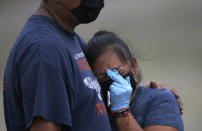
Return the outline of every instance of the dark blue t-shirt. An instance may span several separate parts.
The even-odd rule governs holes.
[[[32,123],[34,117],[39,116],[50,122],[61,124],[64,131],[70,127],[72,131],[110,131],[111,129],[106,110],[101,95],[100,85],[91,70],[86,59],[82,49],[85,48],[85,42],[75,33],[71,33],[64,30],[52,20],[47,17],[38,15],[32,15],[28,20],[16,41],[9,56],[5,72],[4,81],[4,107],[6,124],[8,131],[28,131],[28,129]]]
[[[130,107],[130,110],[135,119],[142,128],[143,128],[154,125],[159,125],[170,126],[176,128],[180,131],[184,131],[184,128],[182,119],[177,101],[175,97],[171,92],[166,89],[160,89],[154,88],[156,89],[141,87],[143,86],[139,86],[136,93],[135,97]],[[112,129],[115,131],[117,130],[115,123],[112,120]]]

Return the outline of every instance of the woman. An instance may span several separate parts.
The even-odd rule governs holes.
[[[100,31],[95,34],[93,38],[88,42],[86,50],[86,56],[101,86],[104,98],[105,103],[107,105],[107,110],[110,115],[112,128],[113,130],[126,131],[183,131],[183,124],[178,105],[177,101],[172,93],[165,89],[158,89],[146,88],[142,86],[137,86],[137,84],[140,80],[140,75],[138,71],[137,60],[132,56],[130,51],[126,44],[115,33],[104,31]],[[109,103],[109,96],[111,97]],[[109,105],[110,101],[112,105]]]

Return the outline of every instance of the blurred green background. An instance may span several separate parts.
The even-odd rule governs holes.
[[[143,77],[142,83],[147,83],[151,80],[156,80],[167,84],[177,90],[182,98],[184,105],[184,111],[183,120],[184,118],[185,131],[198,131],[202,130],[201,126],[202,122],[202,100],[201,96],[202,90],[201,84],[202,80],[202,19],[202,0],[105,0],[105,7],[101,13],[101,14],[96,22],[86,25],[80,25],[76,30],[86,41],[90,39],[95,32],[102,29],[113,31],[119,34],[122,38],[126,40],[137,57]],[[0,0],[0,79],[0,83],[2,86],[3,74],[8,55],[15,40],[26,20],[35,10],[39,4],[41,0]],[[1,89],[0,94],[0,130],[5,131],[2,96],[3,93]]]

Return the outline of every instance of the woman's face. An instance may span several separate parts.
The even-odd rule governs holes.
[[[94,65],[92,65],[93,72],[94,72],[99,82],[102,82],[108,80],[109,78],[106,73],[106,69],[117,69],[122,76],[123,76],[129,72],[130,70],[133,74],[135,79],[135,73],[133,69],[134,68],[130,68],[129,64],[121,60],[118,55],[114,52],[110,50],[109,50],[107,51],[98,57],[94,63]]]

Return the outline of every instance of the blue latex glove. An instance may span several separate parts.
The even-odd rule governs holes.
[[[117,70],[114,70],[112,71],[108,69],[106,71],[108,76],[114,81],[110,86],[109,88],[110,92],[111,108],[109,109],[113,112],[116,111],[126,108],[130,107],[129,106],[130,100],[132,92],[132,88],[130,83],[130,79],[129,76],[125,79],[119,74]]]

